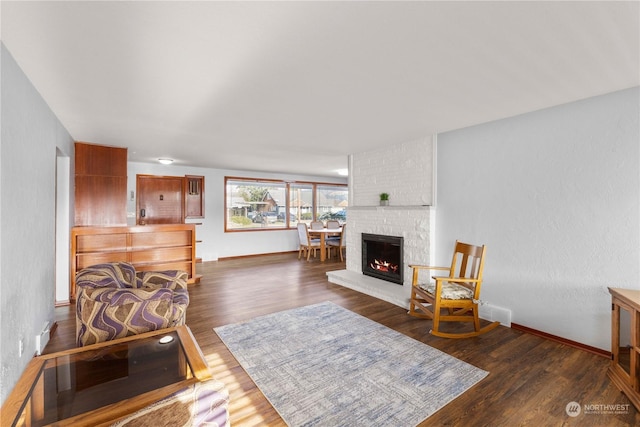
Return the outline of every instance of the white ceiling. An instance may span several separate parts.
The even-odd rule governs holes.
[[[181,165],[330,176],[347,166],[347,155],[410,141],[435,133],[456,129],[634,86],[640,85],[640,51],[639,2],[626,2],[395,2],[391,1],[309,2],[123,1],[15,2],[1,1],[1,36],[4,44],[75,140],[128,148],[131,161],[151,162],[162,156],[173,158]]]

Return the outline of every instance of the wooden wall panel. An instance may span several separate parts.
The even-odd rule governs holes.
[[[122,176],[127,176],[127,148],[106,146],[76,142],[75,145],[75,171],[76,175]]]
[[[127,177],[96,176],[75,176],[75,226],[117,226],[126,225],[126,207]]]
[[[127,148],[112,147],[76,142],[75,147],[75,226],[122,226],[127,224],[126,212],[127,194]]]

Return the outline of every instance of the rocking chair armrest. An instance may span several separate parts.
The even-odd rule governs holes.
[[[411,264],[410,263],[409,268],[418,269],[423,269],[440,270],[449,271],[450,269],[450,267],[439,267],[433,266],[419,265],[415,265]]]
[[[480,281],[479,279],[456,277],[436,276],[432,276],[433,279],[437,281],[445,281],[455,283],[479,283]]]

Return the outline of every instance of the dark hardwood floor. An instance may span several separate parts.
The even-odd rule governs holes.
[[[431,321],[409,317],[403,308],[328,282],[325,272],[346,268],[336,257],[325,262],[297,260],[297,253],[259,256],[202,263],[197,269],[203,276],[201,283],[190,286],[190,305],[187,312],[187,322],[207,359],[214,376],[225,383],[230,391],[230,417],[233,426],[285,426],[284,422],[222,343],[212,328],[252,318],[256,316],[325,301],[333,302],[451,355],[490,372],[488,377],[424,421],[420,426],[623,426],[640,425],[640,416],[624,395],[611,383],[606,374],[609,359],[503,326],[480,337],[457,340],[434,337],[429,334]],[[49,353],[74,347],[75,315],[74,306],[56,307],[57,327],[44,353]],[[564,409],[572,401],[585,405],[629,405],[629,410],[621,414],[582,414],[574,418],[568,416]]]

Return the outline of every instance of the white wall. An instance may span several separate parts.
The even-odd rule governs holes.
[[[135,162],[128,162],[128,178],[127,193],[130,199],[130,191],[136,191],[136,174],[147,174],[173,176],[200,175],[205,177],[205,218],[188,220],[187,222],[203,223],[196,227],[196,235],[198,240],[202,240],[197,247],[197,256],[206,261],[211,261],[226,257],[293,251],[298,250],[299,244],[297,230],[277,230],[265,232],[224,232],[224,176],[307,181],[347,184],[345,178],[336,178],[290,175],[245,171],[188,167],[176,165],[166,165]],[[130,224],[135,224],[135,217],[136,201],[128,200],[127,208]]]
[[[1,201],[0,266],[0,401],[4,401],[35,352],[35,336],[40,333],[45,322],[54,320],[55,286],[55,218],[56,152],[69,156],[73,154],[73,143],[71,138],[14,60],[2,43],[1,48],[1,114],[0,197]],[[19,357],[19,339],[24,342],[24,353]]]
[[[602,349],[610,349],[610,299],[607,286],[640,289],[640,142],[639,119],[640,91],[638,87],[469,128],[438,134],[437,174],[436,254],[440,263],[447,262],[455,239],[488,245],[483,300],[512,310],[512,322]]]

